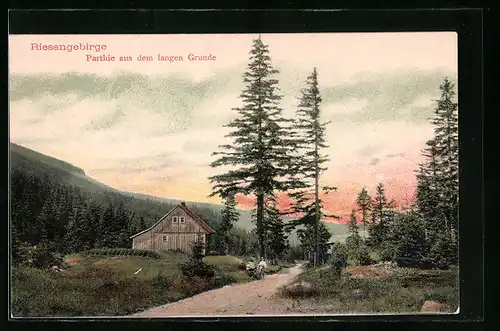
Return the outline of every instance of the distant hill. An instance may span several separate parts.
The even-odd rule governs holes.
[[[10,143],[10,167],[20,167],[25,171],[35,174],[48,176],[66,184],[75,186],[85,192],[95,195],[119,194],[133,198],[142,209],[147,208],[148,203],[153,204],[154,202],[156,208],[158,204],[164,205],[164,212],[166,212],[174,205],[185,200],[179,199],[169,199],[142,194],[122,191],[115,189],[100,182],[86,175],[84,170],[69,163],[37,152],[14,143]],[[347,226],[343,224],[325,222],[326,226],[332,235],[332,241],[344,241],[347,234]],[[240,214],[240,218],[236,226],[249,231],[254,228],[251,217],[251,211],[245,210],[239,210]],[[208,209],[218,216],[223,206],[219,204],[201,202],[185,201],[185,202],[196,209]],[[296,234],[293,232],[290,238],[291,243],[295,244],[298,242]],[[150,219],[146,221],[151,224],[157,220]]]

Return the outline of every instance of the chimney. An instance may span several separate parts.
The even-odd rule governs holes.
[[[184,201],[182,203],[181,201],[181,206],[185,207],[186,205]]]

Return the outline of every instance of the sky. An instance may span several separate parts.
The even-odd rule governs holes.
[[[117,189],[190,201],[219,202],[219,198],[208,198],[211,188],[208,177],[221,171],[209,166],[218,145],[227,143],[225,136],[229,131],[223,126],[236,117],[235,107],[242,106],[238,95],[243,87],[242,75],[248,63],[253,34],[209,35],[9,35],[10,138],[12,142],[71,163],[83,169],[87,175]],[[321,119],[330,122],[326,131],[330,159],[320,181],[322,185],[338,187],[337,191],[323,197],[327,211],[345,218],[353,208],[357,193],[364,187],[374,196],[376,184],[383,183],[389,197],[401,205],[410,204],[415,188],[415,171],[422,160],[421,151],[434,132],[428,119],[432,116],[441,83],[445,76],[457,82],[457,34],[452,32],[410,33],[261,34],[261,38],[269,48],[272,64],[281,71],[276,77],[279,81],[283,114],[292,118],[307,76],[316,67],[322,96]],[[43,45],[88,45],[99,45],[100,51],[91,50],[43,50]],[[214,61],[189,61],[188,54],[216,57]],[[183,56],[183,61],[158,61],[159,56]],[[250,209],[251,199],[239,197],[240,208]],[[116,61],[91,61],[98,56],[105,58],[114,57]],[[140,56],[151,56],[152,61],[138,61]],[[132,61],[118,61],[129,55]]]

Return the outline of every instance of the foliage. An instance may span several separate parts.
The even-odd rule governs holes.
[[[215,276],[215,270],[213,266],[207,264],[200,260],[191,259],[181,265],[180,268],[183,275],[187,277],[191,277],[210,278]]]
[[[183,275],[187,277],[191,277],[210,278],[215,276],[215,270],[213,266],[206,264],[203,260],[205,247],[204,243],[200,241],[192,242],[192,253],[190,259],[181,265],[180,269],[181,269]]]
[[[434,127],[434,138],[428,141],[422,153],[426,160],[419,168],[417,175],[417,185],[416,204],[419,214],[425,219],[426,239],[431,244],[430,259],[442,266],[456,263],[458,259],[458,242],[457,238],[458,228],[458,207],[459,195],[458,179],[459,175],[458,160],[458,104],[454,102],[455,92],[455,85],[446,77],[440,86],[441,96],[436,102],[435,114],[432,120]]]
[[[298,237],[301,245],[302,251],[305,252],[310,262],[314,265],[314,227],[310,224],[306,224],[305,226],[297,230]],[[326,227],[323,222],[320,222],[318,227],[319,235],[319,257],[318,264],[325,264],[328,260],[328,252],[330,249],[331,244],[329,242],[331,235]]]
[[[320,106],[322,99],[319,91],[318,76],[316,68],[312,72],[307,78],[306,87],[301,90],[301,96],[293,126],[295,152],[293,160],[291,176],[294,190],[290,191],[289,196],[294,203],[290,212],[304,215],[291,224],[294,227],[307,224],[314,229],[312,250],[313,254],[313,264],[317,264],[321,260],[320,227],[319,223],[323,217],[339,217],[332,215],[325,215],[320,196],[320,190],[326,194],[331,190],[337,190],[332,187],[320,188],[319,180],[321,173],[328,169],[323,165],[329,160],[328,156],[321,151],[328,147],[325,137],[326,125],[329,123],[322,123],[320,119]]]
[[[80,264],[68,266],[63,272],[58,272],[23,266],[14,266],[12,270],[12,312],[15,317],[22,317],[120,316],[136,313],[154,307],[183,299],[201,292],[236,282],[245,282],[250,280],[243,271],[236,272],[227,270],[216,262],[212,267],[217,273],[216,277],[183,276],[179,261],[186,261],[186,255],[174,252],[164,252],[159,259],[149,259],[127,256],[118,259],[100,258],[96,256],[80,256]],[[143,270],[135,275],[138,269]]]
[[[191,257],[192,259],[197,261],[201,261],[205,255],[204,253],[205,251],[205,244],[201,241],[196,241],[191,244]]]
[[[266,241],[267,251],[269,252],[268,257],[273,259],[272,260],[276,263],[278,259],[281,259],[285,253],[289,245],[287,238],[287,235],[285,231],[285,226],[284,222],[281,218],[278,210],[274,201],[267,205],[265,210],[266,230]]]
[[[212,154],[219,157],[211,165],[212,167],[229,166],[233,168],[225,173],[216,175],[208,178],[213,185],[211,196],[225,196],[229,193],[234,194],[254,195],[256,199],[256,234],[258,239],[259,251],[259,256],[265,256],[265,231],[264,208],[265,199],[271,197],[277,191],[286,191],[289,187],[286,178],[289,170],[288,157],[293,147],[288,141],[287,120],[280,115],[282,111],[278,104],[281,97],[278,93],[278,82],[273,76],[279,72],[272,65],[268,48],[260,38],[253,40],[253,46],[250,52],[250,60],[244,76],[245,86],[240,95],[243,105],[235,110],[239,116],[225,126],[233,130],[226,136],[233,142],[219,147],[223,150]]]
[[[36,268],[47,268],[53,266],[61,266],[63,262],[61,255],[55,252],[50,242],[42,241],[37,245],[31,246],[23,245],[19,246],[19,252],[18,258],[16,262],[24,266]]]
[[[239,218],[239,214],[235,208],[236,204],[235,195],[232,193],[228,193],[224,200],[224,208],[221,212],[222,219],[218,227],[215,235],[216,237],[216,246],[218,250],[224,252],[227,256],[229,253],[229,247],[231,243],[231,230]]]
[[[381,250],[386,241],[389,229],[394,216],[392,211],[394,204],[393,200],[389,201],[385,193],[385,186],[381,182],[377,185],[375,197],[372,202],[372,221],[369,227],[369,238],[368,245],[376,250]]]
[[[294,246],[290,245],[288,248],[284,257],[284,260],[288,262],[293,263],[297,260],[301,260],[305,257],[304,256],[303,252],[300,246]]]
[[[383,257],[390,257],[390,260],[396,262],[398,266],[407,267],[425,267],[429,265],[429,261],[427,256],[429,245],[425,236],[425,228],[423,220],[418,215],[411,213],[399,214],[396,218],[391,230]]]
[[[144,250],[131,249],[119,248],[99,248],[93,249],[79,253],[85,256],[95,256],[99,257],[110,256],[138,256],[151,258],[155,259],[159,259],[161,257],[158,253],[150,251]]]
[[[370,252],[366,244],[362,243],[361,243],[358,248],[356,253],[356,259],[359,265],[364,266],[370,265],[374,262],[372,258],[370,256]]]
[[[308,286],[297,287],[292,285],[281,288],[279,292],[280,296],[302,299],[298,304],[299,311],[309,313],[372,313],[419,312],[425,300],[436,300],[444,304],[446,312],[455,312],[459,304],[458,275],[457,270],[435,271],[429,272],[425,270],[399,268],[394,270],[394,275],[378,278],[352,278],[345,274],[339,278],[335,276],[330,268],[321,267],[307,270],[295,280],[295,284],[307,284]]]
[[[332,246],[332,250],[330,258],[329,263],[335,276],[340,277],[342,270],[343,269],[347,266],[348,262],[348,254],[347,249],[345,245],[341,243],[336,243]]]
[[[357,200],[356,198],[356,203],[359,207],[359,209],[362,213],[362,219],[361,221],[363,225],[364,234],[366,234],[366,227],[368,223],[368,213],[371,209],[372,201],[370,196],[365,188],[363,188],[358,195]]]

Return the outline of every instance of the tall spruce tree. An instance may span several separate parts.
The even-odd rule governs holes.
[[[357,257],[357,253],[361,242],[361,238],[359,234],[359,227],[356,215],[356,210],[353,209],[351,212],[350,218],[348,223],[348,227],[349,235],[346,239],[346,247],[350,256],[353,257]]]
[[[441,96],[437,103],[435,110],[435,115],[432,121],[435,126],[435,146],[438,156],[437,160],[440,171],[440,190],[438,203],[445,221],[445,226],[452,241],[455,242],[458,229],[459,172],[458,161],[459,144],[458,137],[458,105],[454,100],[455,93],[454,88],[454,84],[446,77],[440,86]]]
[[[348,230],[350,235],[354,235],[358,234],[359,236],[359,228],[356,215],[356,211],[353,209],[351,212],[350,218],[348,224]]]
[[[375,197],[373,198],[372,205],[372,213],[374,216],[371,220],[384,226],[384,222],[386,221],[389,214],[395,203],[393,199],[389,201],[386,195],[384,186],[381,182],[377,185]]]
[[[372,222],[369,226],[369,244],[375,248],[381,249],[385,244],[390,225],[390,224],[394,218],[393,208],[395,203],[394,200],[388,200],[385,191],[385,186],[380,182],[377,186],[375,196],[372,201]]]
[[[433,235],[437,233],[438,229],[444,227],[444,224],[440,224],[440,220],[445,219],[441,215],[441,210],[436,207],[436,203],[439,199],[439,190],[440,186],[439,167],[437,161],[437,153],[435,141],[432,139],[427,142],[422,154],[425,158],[427,162],[420,164],[417,176],[416,202],[418,210],[425,222],[425,227],[428,238],[431,242],[434,240]]]
[[[426,160],[419,168],[417,178],[416,204],[419,213],[424,219],[426,237],[431,245],[429,252],[431,260],[440,265],[453,264],[457,262],[458,251],[457,246],[459,189],[458,182],[459,169],[458,164],[458,105],[454,100],[455,92],[453,83],[446,78],[439,87],[441,94],[440,99],[436,100],[435,116],[431,119],[435,127],[433,139],[429,140],[426,147],[422,152]]]
[[[358,204],[359,209],[362,213],[362,219],[361,221],[363,225],[363,236],[366,237],[366,227],[368,223],[368,214],[371,209],[372,201],[370,196],[366,188],[363,188],[358,195],[356,202],[357,206]]]
[[[319,224],[323,216],[337,217],[323,214],[320,196],[320,174],[327,169],[324,164],[329,160],[327,155],[321,152],[328,147],[325,138],[326,125],[330,122],[321,122],[321,118],[320,105],[322,101],[319,89],[317,69],[315,67],[312,72],[307,78],[306,83],[306,87],[301,90],[301,97],[299,102],[293,127],[293,133],[295,141],[296,155],[294,159],[293,172],[291,177],[295,184],[295,190],[289,194],[295,203],[293,207],[293,212],[305,215],[296,224],[303,224],[307,221],[311,221],[314,229],[313,235],[314,249],[315,253],[314,255],[313,264],[316,265],[319,258],[320,251]],[[336,188],[325,187],[325,191]]]
[[[231,191],[237,194],[252,195],[256,197],[256,215],[255,219],[260,255],[265,257],[265,199],[273,195],[275,191],[287,191],[291,185],[286,178],[290,168],[289,156],[294,147],[289,139],[287,120],[282,117],[282,111],[278,104],[281,97],[278,93],[278,81],[272,77],[279,72],[272,66],[268,46],[264,44],[260,37],[253,41],[253,46],[250,52],[250,61],[244,76],[245,87],[240,95],[243,105],[233,109],[237,112],[238,117],[225,126],[233,130],[226,137],[232,140],[232,144],[220,145],[221,151],[212,154],[220,157],[212,163],[211,167],[228,166],[232,167],[230,171],[210,177],[210,181],[213,185],[211,196],[223,196]]]

